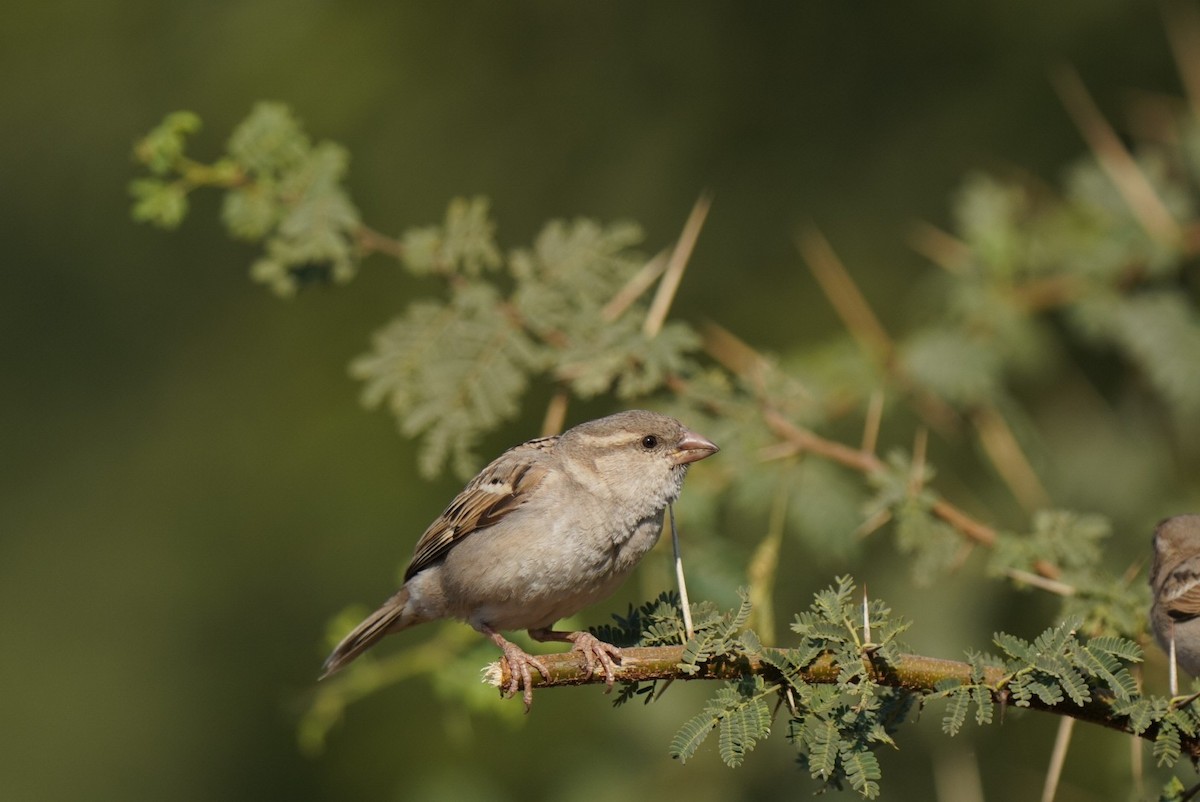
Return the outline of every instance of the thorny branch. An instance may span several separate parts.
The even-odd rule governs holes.
[[[622,682],[693,680],[735,680],[751,675],[778,679],[778,672],[766,663],[749,656],[715,660],[701,665],[696,673],[687,673],[680,668],[685,646],[625,647],[615,677]],[[873,681],[881,685],[918,693],[935,693],[937,684],[944,680],[956,680],[964,684],[972,683],[972,669],[969,663],[904,653],[893,663],[887,663],[868,651],[862,658],[870,665]],[[1126,717],[1112,713],[1112,698],[1095,692],[1091,700],[1080,706],[1066,700],[1056,705],[1048,704],[1035,697],[1029,700],[1029,709],[1072,718],[1154,742],[1159,728],[1154,724],[1139,734],[1133,732]],[[566,653],[539,656],[551,673],[547,679],[534,671],[533,687],[556,687],[601,684],[606,680],[601,673],[587,674],[575,653]],[[841,669],[825,654],[801,672],[801,679],[811,683],[836,683]],[[1012,699],[1004,687],[1006,675],[1001,668],[989,668],[984,671],[984,682],[990,689],[993,702],[1002,706],[1008,705]],[[484,682],[500,689],[510,681],[505,661],[490,663],[484,670]],[[1200,759],[1200,737],[1183,736],[1182,751],[1194,760]]]

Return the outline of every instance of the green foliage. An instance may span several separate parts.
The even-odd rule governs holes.
[[[808,612],[798,614],[791,628],[801,639],[801,645],[795,649],[763,650],[764,659],[779,670],[793,701],[788,737],[798,750],[798,760],[812,777],[835,789],[846,783],[864,798],[875,798],[879,793],[880,768],[874,750],[881,745],[896,746],[891,735],[906,717],[914,701],[910,693],[878,683],[876,675],[900,658],[899,636],[909,625],[906,620],[892,616],[890,609],[879,600],[856,600],[852,579],[841,576],[837,585],[818,593]],[[817,656],[828,657],[836,671],[836,681],[830,685],[816,685],[802,680],[799,670],[812,665]]]
[[[192,112],[182,111],[168,114],[161,123],[150,131],[135,147],[136,158],[145,165],[153,175],[164,176],[172,172],[179,161],[183,158],[187,136],[196,132],[201,126],[200,118]]]
[[[1033,515],[1032,532],[1022,535],[1003,533],[998,537],[989,564],[989,572],[999,577],[1014,569],[1036,574],[1039,564],[1053,565],[1060,573],[1059,579],[1073,588],[1075,592],[1063,598],[1062,619],[1079,619],[1079,629],[1091,636],[1110,635],[1133,636],[1144,630],[1149,602],[1148,588],[1145,584],[1112,577],[1103,570],[1104,547],[1111,534],[1111,525],[1105,518],[1095,515],[1085,515],[1065,510],[1042,510]]]
[[[473,449],[480,435],[520,412],[519,400],[528,385],[528,375],[545,363],[545,351],[521,328],[513,325],[493,287],[473,284],[454,290],[449,304],[426,302],[412,304],[406,312],[375,335],[373,352],[357,359],[351,366],[352,375],[365,381],[363,400],[370,407],[386,401],[407,436],[425,435],[420,465],[424,474],[434,475],[449,461],[460,475],[468,476],[476,470]]]
[[[1193,796],[1178,777],[1172,777],[1164,787],[1159,797],[1159,802],[1185,802]]]
[[[1010,676],[1005,685],[1018,706],[1027,706],[1035,696],[1047,705],[1055,705],[1068,697],[1076,706],[1092,700],[1092,691],[1088,684],[1092,681],[1119,700],[1129,699],[1138,689],[1129,671],[1119,661],[1141,662],[1141,650],[1135,643],[1115,637],[1097,638],[1085,645],[1075,637],[1079,622],[1068,621],[1046,630],[1031,644],[1013,635],[997,632],[994,641],[1008,655]]]
[[[772,669],[769,674],[754,674],[720,688],[701,712],[683,724],[671,744],[671,755],[686,763],[714,730],[719,730],[718,746],[722,760],[730,767],[740,765],[746,754],[771,731],[772,714],[766,700],[772,695],[789,704],[788,738],[797,749],[799,763],[827,787],[840,788],[845,784],[867,799],[878,796],[881,772],[873,750],[880,744],[894,745],[892,734],[912,706],[911,694],[876,683],[874,669],[899,656],[896,638],[908,625],[879,601],[857,602],[852,581],[846,576],[834,587],[818,593],[810,610],[797,616],[792,628],[801,637],[798,645],[789,649],[765,648],[752,631],[742,629],[751,612],[745,591],[739,609],[720,614],[706,608],[698,612],[696,636],[686,643],[682,671],[693,674],[714,661],[760,660]],[[831,684],[812,683],[805,674],[819,658],[831,661],[838,678]],[[865,612],[870,621],[870,639],[861,619]]]
[[[1137,295],[1126,297],[1114,293],[1100,294],[1079,305],[1074,318],[1076,324],[1099,342],[1112,345],[1133,363],[1140,366],[1165,403],[1188,434],[1195,434],[1192,422],[1200,411],[1200,380],[1194,367],[1200,359],[1200,324],[1193,303],[1175,290],[1149,289]]]
[[[613,614],[614,623],[589,628],[590,632],[601,640],[619,646],[656,646],[677,644],[685,641],[685,631],[679,594],[674,591],[665,591],[653,600],[637,606],[631,604],[625,616]],[[707,624],[710,620],[706,612],[704,620]],[[701,611],[693,609],[694,616]]]
[[[1043,510],[1032,515],[1033,531],[1024,537],[1010,536],[999,539],[994,550],[990,568],[997,573],[1002,573],[1007,567],[1033,571],[1038,560],[1044,560],[1058,567],[1063,573],[1063,580],[1071,581],[1096,568],[1102,555],[1102,544],[1111,534],[1111,527],[1108,521],[1100,516],[1078,514],[1071,511]]]
[[[365,227],[343,186],[348,164],[347,152],[333,143],[313,143],[292,113],[280,103],[260,103],[231,134],[226,155],[206,166],[185,156],[185,137],[200,124],[194,114],[172,114],[137,145],[135,153],[153,175],[133,181],[134,218],[166,227],[178,225],[186,217],[188,192],[206,185],[226,190],[221,217],[232,236],[261,244],[263,253],[251,266],[251,277],[287,297],[307,283],[343,283],[353,278],[364,254],[381,250],[395,256],[413,275],[435,275],[444,281],[444,298],[417,300],[375,336],[373,350],[352,363],[351,373],[365,382],[363,398],[370,407],[386,403],[406,436],[422,438],[421,469],[430,477],[449,465],[464,478],[479,468],[474,446],[483,435],[516,416],[531,382],[542,373],[583,398],[611,392],[626,400],[652,395],[673,378],[689,375],[696,367],[690,355],[700,347],[700,337],[689,325],[671,321],[653,335],[642,330],[647,299],[633,298],[620,309],[609,308],[615,297],[646,262],[634,249],[643,236],[637,226],[625,222],[606,226],[589,220],[551,221],[529,247],[503,256],[486,198],[452,200],[441,224],[413,227],[394,241]]]
[[[744,651],[745,647],[740,637],[752,611],[748,591],[743,588],[738,590],[742,602],[736,611],[720,613],[715,604],[704,602],[693,606],[694,635],[686,641],[680,668],[685,674],[696,674],[702,665],[721,655]]]
[[[1003,657],[970,652],[967,657],[968,675],[936,676],[946,667],[921,667],[919,658],[904,654],[898,637],[910,626],[881,601],[857,598],[852,579],[842,576],[835,585],[816,594],[808,611],[797,614],[791,628],[798,642],[785,648],[764,646],[754,632],[743,628],[751,613],[745,591],[738,609],[722,612],[707,604],[696,606],[697,634],[686,644],[681,672],[692,676],[718,665],[761,666],[720,687],[700,712],[682,724],[671,744],[671,755],[686,763],[716,730],[721,760],[735,767],[772,728],[771,697],[789,710],[786,732],[801,765],[826,788],[848,787],[867,799],[880,795],[881,769],[874,751],[882,745],[895,746],[894,735],[914,707],[929,700],[945,699],[944,732],[957,736],[970,717],[979,725],[991,724],[1000,701],[1049,709],[1062,706],[1073,712],[1098,700],[1110,708],[1114,721],[1125,719],[1128,730],[1139,735],[1155,727],[1155,757],[1162,765],[1172,765],[1183,753],[1182,741],[1200,732],[1200,719],[1190,705],[1180,707],[1165,699],[1143,696],[1129,668],[1143,659],[1139,645],[1114,635],[1080,639],[1076,620],[1049,627],[1030,642],[1008,633],[995,634]],[[665,593],[652,602],[630,609],[611,626],[592,631],[621,644],[662,645],[679,642],[683,628],[676,595]],[[628,683],[617,702],[622,703],[642,694],[650,702],[653,688]]]
[[[434,273],[445,275],[456,274],[476,278],[484,272],[498,269],[502,264],[502,258],[495,240],[496,225],[489,216],[489,202],[482,197],[471,199],[455,199],[449,204],[443,225],[413,228],[404,233],[402,255],[404,265],[413,273],[419,275]]]
[[[975,722],[980,726],[992,723],[993,718],[994,702],[992,698],[992,688],[986,683],[986,669],[998,667],[999,661],[990,656],[972,652],[967,655],[971,669],[970,682],[964,683],[956,678],[946,678],[935,683],[935,696],[943,696],[948,700],[946,713],[942,721],[943,731],[950,736],[957,735],[962,729],[971,710],[975,709]]]
[[[718,727],[720,731],[718,741],[720,756],[729,767],[740,766],[746,754],[753,749],[757,742],[770,734],[772,716],[764,697],[774,694],[774,689],[768,687],[761,677],[752,676],[736,683],[730,683],[719,689],[700,714],[685,722],[671,742],[670,755],[684,763],[690,759],[709,734]]]
[[[263,244],[264,255],[251,266],[251,277],[285,296],[294,294],[305,281],[344,282],[352,278],[358,265],[356,241],[360,228],[359,214],[341,185],[349,162],[345,149],[331,143],[312,143],[288,108],[278,103],[259,103],[230,136],[227,155],[208,166],[186,156],[186,136],[199,128],[199,117],[186,111],[171,114],[135,146],[135,155],[155,177],[133,180],[130,189],[135,198],[134,218],[172,229],[183,221],[188,210],[187,195],[196,188],[211,186],[226,190],[221,216],[233,237]]]
[[[901,358],[902,370],[920,386],[957,405],[974,405],[997,396],[1001,385],[1001,355],[992,347],[991,338],[964,338],[962,330],[955,328],[921,330],[905,341]]]
[[[796,642],[785,648],[765,646],[748,628],[749,596],[732,612],[694,604],[695,633],[686,643],[679,672],[694,678],[719,668],[743,671],[682,726],[671,746],[672,756],[688,761],[714,731],[721,760],[734,767],[772,730],[772,710],[788,709],[787,735],[803,767],[827,788],[848,787],[868,799],[880,794],[878,750],[917,702],[942,697],[946,733],[992,722],[997,699],[1033,707],[1106,706],[1125,729],[1153,739],[1156,761],[1167,766],[1193,751],[1200,724],[1191,706],[1141,695],[1128,667],[1142,658],[1132,639],[1145,633],[1146,585],[1105,565],[1112,526],[1106,515],[1040,506],[1057,489],[1047,482],[1039,414],[1045,399],[1069,391],[1116,409],[1138,408],[1158,466],[1196,457],[1195,423],[1200,416],[1200,322],[1190,268],[1197,246],[1171,229],[1200,209],[1200,125],[1181,120],[1177,136],[1136,154],[1137,164],[1170,218],[1152,225],[1092,157],[1070,167],[1060,194],[1023,182],[976,175],[965,182],[955,202],[951,253],[938,258],[947,272],[924,285],[922,316],[878,354],[858,346],[852,333],[780,357],[756,353],[676,319],[648,332],[641,230],[632,223],[551,220],[527,247],[501,247],[486,198],[453,199],[439,223],[408,228],[392,239],[365,226],[344,188],[349,156],[337,144],[312,142],[292,113],[280,104],[260,104],[229,137],[227,152],[208,164],[189,157],[186,147],[200,120],[186,111],[169,116],[134,148],[147,173],[131,182],[134,219],[171,229],[186,219],[191,192],[208,186],[223,191],[222,219],[230,235],[261,247],[250,275],[286,297],[312,282],[346,282],[370,254],[386,254],[431,288],[426,296],[409,300],[351,367],[368,406],[387,406],[405,435],[420,438],[422,473],[474,473],[479,440],[522,412],[527,393],[541,381],[574,398],[614,397],[626,403],[668,395],[664,406],[723,445],[721,459],[689,482],[700,527],[712,528],[727,503],[742,521],[762,521],[782,497],[778,527],[801,535],[809,547],[846,550],[850,532],[889,524],[917,583],[928,586],[959,566],[969,546],[991,546],[987,572],[1025,587],[1051,586],[1063,599],[1058,621],[1031,641],[999,632],[994,639],[1004,656],[968,654],[969,670],[919,689],[879,681],[905,659],[897,639],[907,625],[879,601],[856,601],[848,577],[822,593],[792,624]],[[857,433],[871,407],[901,422],[906,443],[917,420],[955,460],[951,479],[976,460],[997,483],[979,498],[1009,489],[1025,509],[1011,530],[962,524],[963,513],[950,517],[932,465],[882,436],[886,459],[842,445],[810,451],[770,422],[775,417],[815,435]],[[668,645],[685,641],[677,596],[665,594],[595,632],[622,645]],[[321,735],[355,694],[334,689],[322,692],[309,732]],[[359,676],[363,695],[426,664],[407,660],[390,674],[368,660]],[[1005,444],[962,435],[983,419],[1005,428]],[[654,683],[625,684],[616,702],[656,698]],[[469,671],[439,672],[438,688],[450,697]],[[776,558],[757,579],[768,587],[779,566]],[[1096,364],[1120,363],[1099,379]],[[1181,798],[1177,783],[1162,798]]]
[[[934,476],[934,469],[926,464],[919,467],[912,464],[907,455],[897,449],[888,454],[884,468],[871,474],[867,481],[875,490],[875,496],[866,503],[865,511],[868,518],[886,516],[896,521],[896,543],[901,552],[911,557],[910,568],[916,583],[929,586],[956,561],[962,541],[961,535],[945,522],[935,517],[932,510],[939,496],[925,486]]]

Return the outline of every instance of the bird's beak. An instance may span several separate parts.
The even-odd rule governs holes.
[[[683,438],[679,442],[673,455],[673,460],[676,465],[684,465],[701,460],[719,451],[719,447],[709,440],[693,432],[685,430]]]

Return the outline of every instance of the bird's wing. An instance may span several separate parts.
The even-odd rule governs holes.
[[[460,492],[441,515],[429,526],[416,545],[413,558],[405,573],[406,580],[442,558],[463,538],[493,525],[525,504],[547,475],[548,467],[542,452],[553,445],[558,437],[548,437],[529,441],[506,452],[486,467]]]
[[[1167,612],[1174,620],[1181,620],[1193,618],[1200,616],[1200,561],[1194,560],[1188,560],[1173,570],[1171,578],[1176,589],[1167,601]]]

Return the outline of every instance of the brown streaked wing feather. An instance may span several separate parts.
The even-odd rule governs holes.
[[[1168,613],[1173,619],[1182,620],[1200,616],[1200,557],[1190,556],[1175,564],[1169,571],[1161,588],[1165,595],[1164,601]]]
[[[1170,600],[1167,606],[1169,615],[1176,620],[1188,619],[1200,616],[1200,581],[1196,581],[1179,596]]]
[[[472,533],[488,528],[525,503],[534,489],[541,484],[547,473],[547,467],[535,454],[552,445],[557,438],[551,437],[530,441],[507,452],[489,465],[466,486],[425,532],[416,545],[413,558],[404,575],[405,581],[446,555],[453,546]]]

